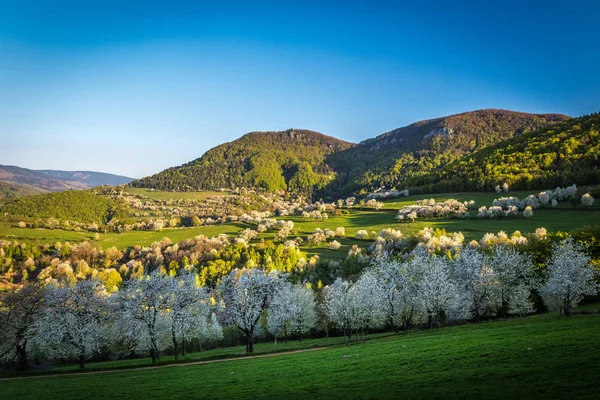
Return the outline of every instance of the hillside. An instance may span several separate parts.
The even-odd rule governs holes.
[[[282,132],[255,132],[249,133],[234,141],[220,145],[206,152],[202,157],[181,166],[168,169],[157,174],[133,182],[131,186],[168,190],[191,190],[244,187],[255,187],[273,191],[286,189],[292,192],[301,192],[311,196],[313,188],[322,188],[333,179],[333,171],[325,161],[327,155],[350,148],[354,145],[316,132],[305,130],[290,129]]]
[[[327,161],[337,173],[336,179],[323,193],[333,197],[338,193],[346,194],[363,190],[371,191],[382,186],[403,188],[412,185],[411,179],[429,173],[456,160],[464,155],[473,153],[505,140],[567,120],[568,116],[556,114],[532,114],[502,110],[486,109],[417,122],[362,142],[358,146],[329,156]]]
[[[581,185],[600,182],[600,112],[592,115],[575,118],[539,131],[526,133],[470,154],[466,154],[446,165],[442,164],[428,170],[422,169],[422,174],[409,177],[402,183],[419,191],[464,191],[486,189],[505,182],[513,189],[533,189],[564,186],[574,183]]]
[[[355,145],[311,131],[289,130],[282,132],[258,132],[250,133],[235,141],[218,146],[205,153],[202,157],[182,166],[168,169],[158,174],[132,182],[132,186],[168,190],[201,190],[244,186],[261,188],[272,191],[285,189],[293,192],[311,195],[316,191],[316,197],[337,198],[361,192],[369,192],[382,186],[403,188],[414,185],[414,178],[432,173],[441,167],[454,162],[464,155],[471,154],[503,141],[568,120],[568,116],[556,114],[532,114],[501,110],[488,109],[470,112],[418,122],[386,133]]]
[[[26,187],[19,185],[13,184],[9,184],[4,182],[0,182],[0,199],[11,199],[24,196],[43,193],[45,191],[41,189],[36,189],[32,187]]]
[[[54,218],[64,221],[75,221],[85,223],[107,223],[119,210],[118,204],[113,200],[85,191],[70,190],[56,193],[49,193],[18,198],[7,202],[0,207],[0,214],[6,214],[11,217],[22,217],[30,219],[39,219]]]
[[[34,170],[13,166],[0,165],[0,182],[21,186],[38,192],[43,191],[81,190],[104,185],[113,185],[124,184],[129,182],[133,179],[117,175],[96,172],[84,171],[68,171],[46,170]]]

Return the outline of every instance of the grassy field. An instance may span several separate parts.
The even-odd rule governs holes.
[[[120,371],[99,375],[42,377],[0,382],[0,389],[5,399],[75,399],[190,398],[426,398],[597,398],[600,327],[600,315],[581,315],[562,317],[555,314],[546,314],[526,318],[469,325],[378,337],[365,342],[344,346],[342,338],[304,340],[303,346],[331,345],[336,339],[340,345],[316,351],[198,365],[180,366],[161,369]],[[276,348],[271,343],[257,346],[260,352],[269,347]],[[297,344],[289,344],[289,348],[296,348]],[[210,351],[201,354],[208,358]]]
[[[212,191],[190,192],[178,192],[158,191],[154,191],[149,189],[143,188],[126,188],[125,191],[131,194],[138,195],[142,195],[155,200],[184,199],[189,199],[202,200],[210,197],[230,195],[232,194],[229,192]]]
[[[426,227],[443,228],[450,232],[462,232],[468,240],[478,240],[487,232],[497,232],[502,230],[510,234],[518,229],[523,233],[532,233],[539,227],[544,227],[550,231],[568,231],[588,225],[600,225],[600,200],[595,203],[593,207],[573,207],[567,202],[559,203],[558,208],[544,208],[535,211],[533,217],[528,219],[521,216],[503,219],[476,219],[477,211],[471,211],[471,219],[442,218],[438,219],[418,219],[413,223],[397,223],[394,218],[395,210],[424,198],[434,198],[438,201],[454,198],[462,201],[475,200],[478,206],[485,205],[490,206],[493,200],[499,196],[508,195],[523,198],[538,191],[519,191],[500,194],[475,192],[470,193],[418,195],[384,201],[386,209],[379,211],[372,211],[353,209],[346,215],[332,215],[325,221],[307,219],[297,216],[281,217],[295,222],[295,234],[305,237],[317,228],[327,228],[334,229],[342,225],[346,230],[346,238],[337,239],[342,245],[338,251],[328,250],[328,244],[312,247],[305,243],[301,249],[311,255],[317,254],[325,258],[343,258],[353,243],[366,248],[370,243],[366,241],[358,241],[353,239],[356,232],[362,229],[379,233],[382,229],[389,228],[399,229],[408,236]],[[123,249],[137,245],[148,245],[165,237],[175,242],[201,235],[213,236],[223,233],[234,236],[241,230],[251,226],[240,223],[227,224],[188,228],[166,229],[159,231],[133,231],[121,234],[113,233],[100,234],[100,239],[96,242],[104,249],[114,246]],[[41,244],[68,241],[76,243],[94,238],[94,233],[43,229],[18,228],[17,219],[11,222],[0,222],[0,239],[17,240]],[[141,194],[156,199],[201,199],[213,196],[224,196],[227,192],[170,192],[152,191],[141,188],[126,188],[130,193]],[[266,239],[273,239],[274,233],[270,232],[260,235]]]
[[[535,190],[533,191],[512,191],[507,193],[483,192],[444,193],[440,194],[431,194],[411,195],[407,197],[403,197],[390,199],[386,199],[382,201],[385,205],[384,208],[396,210],[405,206],[413,204],[419,200],[434,198],[437,202],[442,202],[449,199],[455,199],[462,202],[473,200],[476,202],[477,207],[484,206],[491,206],[494,199],[502,197],[517,197],[521,200],[531,194],[536,194],[540,192],[540,190]]]
[[[600,208],[564,207],[536,210],[531,218],[518,217],[501,219],[475,219],[476,211],[471,211],[472,219],[418,219],[413,223],[398,223],[394,220],[395,212],[391,210],[385,211],[367,211],[351,210],[348,215],[332,216],[324,221],[308,219],[297,216],[281,217],[293,221],[298,235],[305,236],[318,228],[322,229],[343,226],[346,231],[346,239],[336,239],[342,243],[342,248],[336,252],[328,250],[326,244],[316,247],[303,246],[303,250],[313,253],[338,258],[336,254],[343,256],[351,245],[356,243],[363,247],[369,244],[365,241],[356,241],[352,239],[357,231],[361,229],[378,233],[385,228],[399,229],[406,234],[412,234],[426,227],[443,228],[450,232],[461,231],[468,240],[479,240],[485,233],[503,230],[509,234],[519,229],[522,233],[533,233],[537,227],[544,227],[551,231],[568,231],[588,225],[600,225]],[[199,235],[213,236],[223,233],[236,236],[239,231],[252,226],[241,223],[228,223],[226,224],[186,228],[169,228],[158,231],[133,231],[125,233],[101,233],[98,242],[103,249],[114,246],[121,249],[138,245],[147,245],[166,237],[176,242]],[[42,244],[69,241],[76,243],[93,238],[94,233],[44,229],[19,228],[16,223],[0,222],[0,239],[18,240]],[[272,239],[275,233],[270,232],[260,235],[266,239]]]

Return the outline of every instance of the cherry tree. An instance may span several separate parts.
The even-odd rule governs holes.
[[[307,333],[317,325],[317,313],[315,295],[313,291],[310,288],[296,285],[294,291],[294,300],[299,306],[299,312],[295,314],[291,322],[292,331],[300,335],[300,340],[302,340],[303,335]]]
[[[279,336],[283,334],[285,343],[287,343],[288,336],[291,332],[291,327],[292,319],[300,312],[300,308],[296,301],[294,294],[294,285],[284,280],[279,286],[273,297],[269,308],[267,312],[267,328],[270,334],[274,336],[276,345]]]
[[[583,246],[574,243],[572,239],[568,239],[554,246],[551,257],[547,263],[547,269],[548,277],[546,283],[541,287],[540,291],[545,302],[550,308],[559,309],[568,316],[571,314],[571,308],[576,306],[585,295],[595,295],[598,291],[598,285],[596,282],[596,272],[592,266],[590,256],[585,253]]]
[[[457,286],[459,295],[462,297],[462,307],[465,317],[474,317],[478,323],[482,315],[493,314],[501,306],[500,285],[498,277],[494,271],[490,266],[489,258],[483,253],[473,248],[464,248],[457,259],[452,264],[452,277]]]
[[[514,247],[505,245],[494,246],[489,262],[490,268],[494,273],[498,280],[498,286],[500,297],[500,303],[503,309],[513,313],[524,314],[533,311],[533,304],[530,298],[532,289],[536,288],[537,284],[535,277],[535,266],[528,255],[518,252]]]
[[[352,305],[352,298],[354,294],[351,290],[352,287],[350,283],[339,278],[327,288],[324,307],[325,313],[330,321],[337,326],[343,331],[346,341],[351,338],[353,329],[355,330]]]
[[[428,326],[430,329],[435,321],[439,326],[439,318],[440,314],[445,313],[455,303],[457,296],[457,287],[450,278],[450,273],[449,268],[445,260],[437,256],[431,256],[423,259],[423,273],[418,288],[418,298],[421,306],[426,313],[428,318]]]
[[[224,307],[225,315],[228,322],[238,328],[246,337],[246,353],[253,353],[254,336],[256,328],[262,314],[270,305],[277,290],[282,281],[282,279],[277,271],[267,273],[260,269],[255,268],[241,270],[235,269],[221,281],[219,288]]]
[[[44,287],[39,284],[27,283],[21,288],[0,293],[0,361],[17,362],[17,369],[24,370],[27,366],[27,356],[30,345],[30,339],[34,333],[35,322],[41,317],[44,305]]]
[[[157,270],[139,279],[131,279],[126,285],[121,296],[121,308],[124,315],[120,320],[126,324],[125,329],[139,330],[138,324],[144,325],[144,342],[149,348],[153,365],[157,362],[159,350],[165,345],[165,338],[171,330],[171,325],[166,317],[171,305],[171,291],[173,287],[173,278]]]
[[[383,305],[386,303],[386,294],[379,282],[376,271],[369,269],[363,273],[351,290],[353,304],[353,316],[355,328],[361,330],[361,338],[367,329],[381,327],[385,322],[385,314]]]
[[[311,289],[298,285],[294,285],[288,282],[283,282],[278,289],[272,300],[271,305],[267,313],[267,327],[269,331],[275,338],[275,343],[277,342],[277,338],[282,332],[287,343],[287,336],[291,333],[298,333],[301,339],[303,334],[307,333],[315,326],[317,321],[316,312],[316,306],[314,294]]]
[[[171,280],[170,296],[168,296],[169,304],[169,315],[171,323],[171,337],[175,360],[178,360],[178,347],[179,345],[178,336],[181,336],[182,351],[182,355],[185,355],[185,335],[194,333],[201,334],[205,328],[211,315],[210,308],[208,304],[208,294],[205,289],[200,287],[196,273],[189,271],[184,271],[181,275]]]
[[[107,292],[101,281],[93,279],[77,282],[73,286],[63,285],[51,285],[47,287],[46,298],[46,309],[43,316],[36,322],[35,340],[42,352],[50,356],[58,356],[63,357],[74,356],[78,357],[80,369],[84,369],[86,358],[98,351],[108,341],[105,328],[109,318]]]

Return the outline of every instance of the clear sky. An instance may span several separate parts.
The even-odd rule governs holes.
[[[600,111],[600,1],[397,1],[387,3],[383,1],[211,1],[146,0],[137,2],[105,0],[44,1],[0,0],[0,163],[38,169],[93,170],[140,177],[195,159],[212,147],[251,131],[304,128],[356,142],[420,120],[482,108],[499,108],[530,112],[556,112],[576,116]]]

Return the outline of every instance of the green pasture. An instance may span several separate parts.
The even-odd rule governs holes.
[[[368,341],[343,345],[343,338],[312,339],[286,345],[261,344],[258,351],[305,348],[337,345],[320,350],[252,359],[240,359],[242,350],[238,348],[230,350],[237,360],[198,365],[184,365],[148,370],[121,370],[102,374],[41,377],[0,382],[3,397],[9,399],[160,399],[209,398],[213,399],[252,398],[316,398],[339,399],[392,398],[493,398],[596,399],[600,378],[598,374],[600,351],[600,315],[578,315],[566,317],[552,313],[523,318],[413,332],[406,334],[376,336]],[[88,369],[134,367],[147,360],[134,360],[131,365],[102,363],[88,365]],[[199,356],[189,356],[189,361],[209,359],[211,350]],[[216,350],[213,357],[222,357],[225,350]]]

